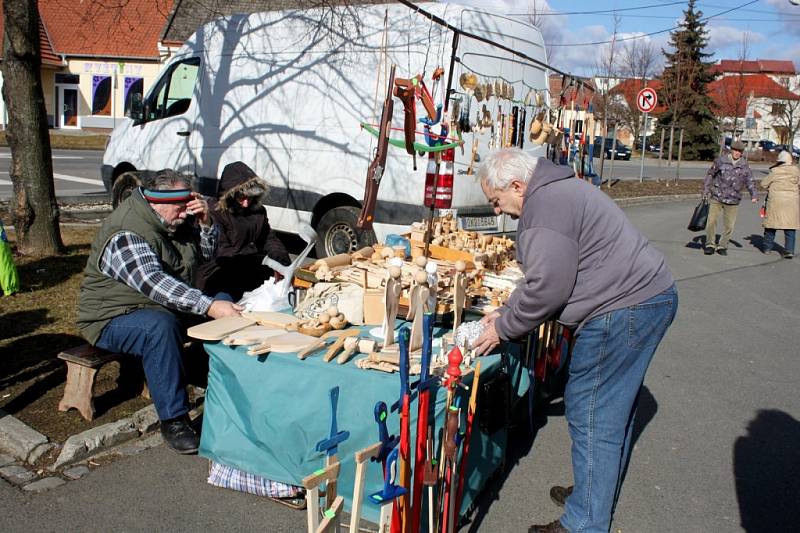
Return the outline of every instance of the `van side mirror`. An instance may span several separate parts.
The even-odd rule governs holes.
[[[142,94],[134,93],[131,98],[131,105],[129,111],[129,116],[135,123],[139,123],[143,122],[144,118],[144,107],[142,98]]]

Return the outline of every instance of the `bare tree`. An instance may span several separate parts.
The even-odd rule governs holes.
[[[551,20],[546,14],[553,12],[546,0],[531,0],[528,9],[528,20],[530,24],[536,26],[541,31],[545,46],[545,50],[547,58],[549,64],[553,64],[557,55],[558,48],[552,45],[557,39],[555,27],[551,24]]]
[[[609,122],[616,124],[618,120],[618,106],[614,104],[614,97],[610,91],[612,80],[619,76],[619,70],[616,39],[621,21],[620,17],[615,13],[613,19],[613,28],[612,39],[608,46],[597,58],[595,62],[595,73],[599,80],[596,100],[599,105],[595,112],[602,120],[602,135],[600,156],[600,175],[603,175],[605,147],[605,141],[608,134]],[[609,179],[609,188],[612,183]]]
[[[780,144],[786,144],[793,145],[797,136],[800,131],[800,82],[795,81],[793,85],[786,87],[794,96],[780,99],[775,99],[772,104],[771,114],[773,115],[775,128],[779,136]]]
[[[627,77],[639,80],[645,81],[653,77],[657,64],[657,51],[653,43],[648,40],[639,39],[629,40],[620,53],[620,64],[622,73]],[[644,88],[644,84],[640,88]]]
[[[40,71],[41,61],[39,34],[39,16],[36,0],[3,0],[4,30],[2,71],[3,77],[3,95],[7,108],[9,121],[6,135],[11,154],[10,178],[13,184],[14,198],[11,209],[11,217],[16,230],[17,250],[21,255],[44,256],[62,253],[63,247],[59,226],[59,211],[54,191],[51,149]]]
[[[748,101],[745,79],[745,63],[748,57],[749,45],[747,31],[742,36],[739,48],[738,65],[735,73],[725,76],[720,80],[717,93],[718,101],[721,105],[719,112],[721,116],[721,127],[723,131],[731,131],[731,138],[738,138],[740,118],[744,121],[747,113]]]
[[[643,115],[639,110],[635,100],[639,90],[647,86],[648,82],[653,78],[657,62],[657,52],[652,42],[637,39],[629,41],[620,52],[620,70],[624,76],[634,81],[634,85],[625,84],[626,91],[612,91],[612,103],[615,107],[615,112],[620,122],[627,126],[631,131],[634,139],[641,138],[642,121]]]

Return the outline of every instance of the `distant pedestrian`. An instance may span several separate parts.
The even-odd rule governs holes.
[[[769,190],[765,201],[766,207],[766,215],[762,222],[764,229],[764,234],[761,252],[766,253],[772,250],[777,229],[784,230],[785,243],[783,257],[787,259],[793,258],[796,238],[796,231],[800,226],[800,168],[793,164],[791,153],[783,150],[778,156],[776,164],[771,167],[769,175],[761,181],[760,187]]]
[[[741,190],[746,187],[750,194],[752,203],[758,202],[751,170],[745,158],[743,158],[744,144],[737,140],[732,143],[730,152],[722,155],[714,161],[705,178],[703,192],[704,197],[709,199],[709,211],[706,229],[706,237],[704,253],[709,256],[715,251],[722,256],[727,255],[727,247],[735,225],[738,206],[741,200]],[[717,221],[721,214],[723,221],[723,228],[719,243],[715,243]]]

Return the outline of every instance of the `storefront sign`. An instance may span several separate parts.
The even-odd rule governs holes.
[[[99,62],[86,62],[83,66],[83,73],[102,74],[111,74],[117,72],[121,74],[140,76],[143,74],[143,65],[121,63]]]

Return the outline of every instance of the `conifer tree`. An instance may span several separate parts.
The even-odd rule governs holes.
[[[719,146],[716,117],[712,108],[712,101],[708,94],[708,85],[716,77],[710,69],[712,63],[706,61],[712,54],[703,52],[708,44],[706,23],[701,20],[703,12],[695,9],[695,0],[689,0],[687,8],[684,12],[684,19],[680,26],[670,34],[670,46],[672,52],[662,51],[666,58],[666,65],[662,76],[663,86],[662,95],[667,109],[658,117],[660,126],[666,129],[668,138],[670,126],[684,127],[683,150],[683,159],[693,159],[710,160],[717,154]]]

